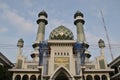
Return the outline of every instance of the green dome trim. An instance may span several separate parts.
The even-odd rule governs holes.
[[[52,40],[73,40],[74,38],[73,33],[71,32],[72,31],[62,25],[58,27],[53,30],[50,34],[49,39]]]

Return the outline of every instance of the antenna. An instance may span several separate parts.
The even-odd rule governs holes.
[[[109,48],[111,55],[112,61],[114,59],[113,56],[111,48],[111,46],[108,34],[107,30],[104,19],[103,14],[101,9],[100,13],[101,12],[102,19],[105,31],[108,43]]]

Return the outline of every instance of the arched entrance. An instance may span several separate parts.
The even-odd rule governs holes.
[[[62,72],[54,79],[57,80],[69,80],[69,78]]]
[[[66,68],[62,66],[63,67],[60,67],[55,71],[51,77],[51,79],[56,80],[72,80],[72,76],[73,77],[70,73]]]

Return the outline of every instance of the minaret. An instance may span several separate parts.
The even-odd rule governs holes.
[[[39,42],[44,40],[45,30],[45,25],[49,24],[48,23],[47,18],[48,17],[46,12],[44,11],[43,11],[39,13],[38,16],[37,25],[38,23],[38,30],[36,40],[37,41]]]
[[[85,22],[83,18],[84,15],[79,11],[77,11],[74,15],[74,20],[75,18],[74,24],[76,25],[77,29],[77,41],[83,43],[85,40],[85,36],[84,32],[83,25]]]
[[[104,56],[104,52],[105,44],[103,40],[101,38],[98,42],[98,43],[100,50],[101,55]]]
[[[24,42],[22,38],[20,39],[19,39],[17,43],[18,51],[17,57],[17,61],[15,65],[16,68],[22,68],[23,63],[25,59],[26,58],[22,56],[22,49],[24,45]]]
[[[108,68],[107,67],[107,63],[105,57],[104,51],[105,45],[104,41],[101,39],[98,41],[98,43],[100,50],[100,54],[101,54],[98,58],[99,67],[102,69]]]
[[[41,11],[38,15],[38,19],[37,22],[38,26],[38,30],[36,40],[32,46],[33,46],[34,50],[31,55],[31,56],[33,59],[33,61],[38,62],[39,62],[39,50],[38,52],[39,47],[39,43],[43,41],[44,41],[45,31],[45,25],[49,24],[48,23],[47,18],[48,17],[46,12],[45,11]]]
[[[74,24],[75,24],[77,28],[76,27],[77,33],[77,41],[80,43],[84,43],[85,49],[86,47],[85,54],[85,62],[88,62],[91,55],[90,54],[88,50],[87,50],[89,46],[88,42],[87,44],[86,41],[84,31],[84,30],[83,26],[85,22],[83,18],[84,17],[83,13],[82,13],[79,11],[77,11],[74,15]]]
[[[22,54],[22,50],[24,43],[23,39],[21,39],[23,38],[19,39],[17,43],[18,51],[18,56]]]

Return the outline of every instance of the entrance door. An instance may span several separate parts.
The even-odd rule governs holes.
[[[69,80],[69,78],[62,72],[54,79],[57,80]]]

